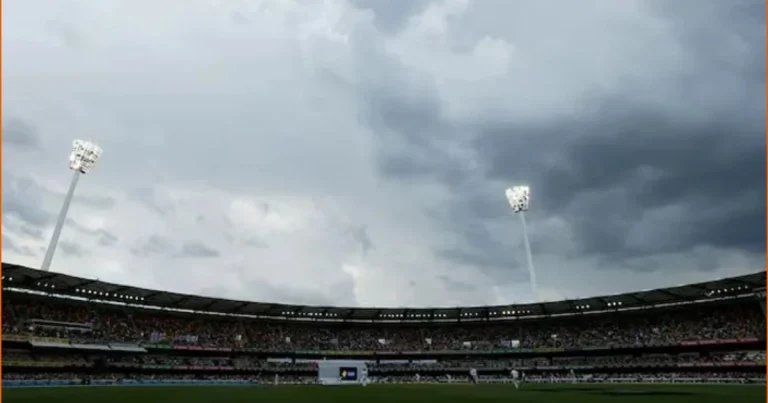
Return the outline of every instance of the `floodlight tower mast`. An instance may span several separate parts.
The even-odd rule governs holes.
[[[41,267],[42,271],[50,271],[50,267],[70,205],[74,195],[77,184],[81,175],[88,173],[98,160],[102,153],[102,149],[98,146],[90,141],[74,140],[72,146],[72,150],[69,157],[69,168],[74,172],[60,212]]]
[[[524,243],[531,288],[534,300],[538,301],[538,293],[536,275],[532,257],[525,216],[525,212],[529,210],[530,192],[529,186],[516,186],[506,190],[506,196],[513,212],[520,216],[522,224]]]

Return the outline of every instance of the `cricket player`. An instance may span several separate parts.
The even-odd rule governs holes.
[[[421,378],[419,374],[417,372],[415,375],[415,382],[418,383],[420,382],[420,378]]]
[[[512,379],[512,383],[513,383],[516,389],[519,389],[520,383],[520,373],[515,369],[510,370],[510,375]]]
[[[368,382],[368,372],[367,367],[363,367],[361,370],[361,378],[362,386],[367,386]]]
[[[476,368],[471,368],[469,372],[471,381],[473,384],[477,384],[478,382],[478,376]]]

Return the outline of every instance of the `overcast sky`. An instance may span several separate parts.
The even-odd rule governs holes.
[[[3,6],[3,261],[39,267],[70,177],[66,158],[73,138],[92,139],[104,148],[103,160],[81,182],[51,270],[137,286],[250,300],[339,305],[440,306],[526,302],[535,298],[529,288],[520,221],[507,206],[503,190],[518,183],[532,186],[531,212],[527,216],[541,299],[548,300],[652,288],[750,273],[765,268],[765,6],[763,1],[719,0],[534,0],[420,1],[357,0],[321,1],[267,0],[5,0]]]

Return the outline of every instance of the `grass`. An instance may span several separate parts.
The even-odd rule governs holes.
[[[468,402],[489,403],[494,402],[549,403],[606,403],[610,402],[655,403],[763,403],[766,399],[766,386],[734,385],[711,386],[707,385],[526,385],[518,391],[509,385],[370,385],[366,387],[352,386],[329,387],[315,386],[245,387],[237,386],[156,386],[134,387],[64,387],[4,389],[1,396],[11,403],[136,403],[173,403],[177,402],[192,403],[268,402],[273,403],[436,403]]]

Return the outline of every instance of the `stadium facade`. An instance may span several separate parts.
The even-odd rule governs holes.
[[[366,361],[373,382],[412,382],[415,376],[430,382],[464,381],[469,368],[476,368],[484,382],[505,382],[512,367],[525,373],[530,382],[603,382],[611,379],[701,382],[765,382],[765,272],[703,283],[583,299],[518,305],[440,308],[367,308],[293,305],[228,300],[139,288],[3,264],[3,385],[10,386],[68,383],[236,382],[245,383],[272,383],[276,376],[283,382],[313,383],[318,360],[340,359]]]

